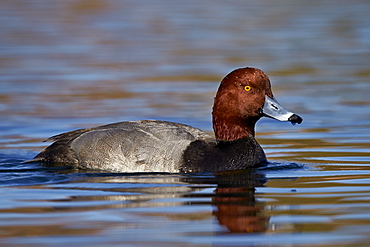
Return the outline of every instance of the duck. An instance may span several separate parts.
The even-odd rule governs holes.
[[[265,153],[255,138],[255,126],[260,117],[267,117],[282,121],[301,124],[303,120],[300,116],[285,109],[278,102],[273,95],[269,77],[260,69],[251,67],[237,68],[225,76],[221,82],[215,97],[212,110],[213,136],[197,128],[184,124],[166,121],[152,120],[124,121],[91,128],[80,129],[53,136],[46,140],[54,142],[36,155],[32,161],[37,161],[47,165],[57,165],[70,166],[77,169],[82,169],[126,173],[158,172],[163,173],[214,173],[259,167],[268,163]]]

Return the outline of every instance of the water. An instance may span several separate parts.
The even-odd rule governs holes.
[[[370,4],[365,1],[164,1],[31,1],[11,1],[0,2],[0,187],[0,245],[11,246],[172,246],[370,246],[370,100],[370,62]],[[41,142],[50,136],[71,130],[124,120],[157,119],[186,123],[212,133],[210,113],[215,92],[222,77],[236,67],[251,66],[261,68],[270,76],[275,96],[284,107],[302,116],[304,124],[294,126],[269,119],[260,120],[257,127],[257,138],[272,163],[268,167],[216,176],[212,174],[131,174],[99,173],[44,167],[40,164],[22,163],[34,156],[48,144]]]

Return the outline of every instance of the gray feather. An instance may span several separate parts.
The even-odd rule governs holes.
[[[80,168],[117,171],[120,172],[179,172],[181,164],[183,160],[183,154],[190,143],[196,140],[215,140],[210,136],[196,128],[186,125],[170,122],[151,120],[121,122],[88,129],[83,129],[65,133],[49,138],[55,142],[34,158],[41,158],[47,162],[56,162],[71,163]]]

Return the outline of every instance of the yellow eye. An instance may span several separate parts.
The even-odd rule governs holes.
[[[251,89],[251,87],[249,86],[245,86],[244,89],[246,91],[250,91]]]

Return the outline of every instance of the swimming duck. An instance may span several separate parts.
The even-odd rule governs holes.
[[[275,99],[272,92],[269,77],[258,68],[246,67],[237,69],[228,74],[221,82],[214,100],[212,115],[213,126],[215,137],[209,135],[199,129],[183,124],[165,121],[149,120],[129,121],[114,123],[92,128],[81,129],[53,136],[46,141],[55,141],[36,156],[32,161],[68,165],[78,168],[119,172],[153,172],[184,173],[217,172],[255,167],[267,163],[266,156],[262,148],[255,139],[255,124],[262,117],[268,117],[283,121],[300,124],[303,120],[300,116],[284,109]]]

